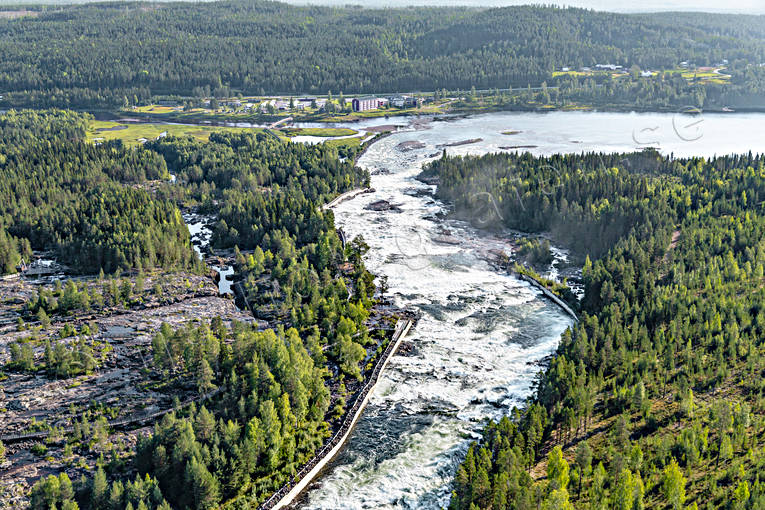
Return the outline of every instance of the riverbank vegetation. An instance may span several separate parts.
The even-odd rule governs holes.
[[[765,60],[762,24],[758,17],[694,13],[671,13],[631,15],[545,7],[524,6],[489,9],[451,8],[425,8],[380,10],[228,1],[224,2],[155,4],[150,8],[128,3],[62,6],[56,9],[29,7],[34,16],[0,18],[0,86],[5,104],[110,109],[150,104],[152,96],[225,99],[236,96],[269,95],[391,93],[398,91],[478,90],[535,87],[555,79],[582,79],[569,74],[553,76],[565,68],[576,71],[601,64],[656,71],[676,69],[682,60],[697,66],[713,66],[727,59],[732,80],[743,79]],[[762,96],[761,83],[755,92]]]
[[[550,241],[544,238],[541,242],[537,239],[532,238],[530,239],[521,239],[519,241],[516,253],[516,259],[524,263],[533,267],[546,267],[550,265],[554,258],[551,249]]]
[[[487,427],[482,442],[472,445],[456,476],[451,508],[692,508],[760,508],[765,500],[765,487],[760,480],[765,446],[765,389],[763,385],[765,316],[762,311],[765,222],[760,207],[765,191],[765,158],[751,155],[674,160],[649,151],[636,154],[614,155],[590,154],[537,158],[525,153],[438,159],[424,171],[440,176],[439,197],[452,200],[464,217],[484,205],[471,203],[471,197],[490,192],[496,199],[504,226],[548,233],[587,257],[583,270],[585,289],[580,322],[564,334],[549,367],[540,376],[533,396],[524,408]]]
[[[45,371],[50,378],[88,377],[110,360],[113,343],[93,340],[90,323],[77,330],[71,321],[89,314],[92,319],[161,302],[170,293],[158,268],[164,267],[157,253],[172,247],[136,243],[146,228],[178,228],[177,244],[192,253],[179,207],[194,204],[199,213],[215,216],[211,246],[235,254],[237,300],[258,319],[253,324],[217,319],[162,326],[151,337],[151,348],[139,346],[143,375],[173,382],[165,389],[199,395],[197,403],[162,416],[149,437],[139,439],[133,452],[124,447],[107,462],[99,458],[91,474],[79,465],[75,482],[62,482],[62,475],[41,479],[31,492],[32,506],[99,509],[131,504],[143,508],[212,509],[227,501],[231,508],[254,507],[287,482],[337,428],[372,371],[387,341],[393,319],[374,310],[377,288],[362,259],[368,248],[361,237],[349,241],[336,230],[332,211],[322,206],[339,194],[369,184],[369,175],[350,160],[341,160],[337,149],[327,144],[311,145],[288,143],[268,132],[223,131],[210,133],[208,140],[168,135],[132,148],[116,141],[95,145],[84,141],[90,117],[60,111],[12,112],[0,118],[9,145],[4,150],[5,187],[15,193],[7,205],[8,234],[28,240],[32,249],[58,249],[57,255],[75,270],[132,271],[133,277],[107,276],[39,287],[23,304],[27,320],[18,321],[18,340],[10,342],[7,369],[17,375]],[[76,259],[63,247],[77,239],[81,246],[103,246],[98,226],[107,220],[115,226],[106,234],[136,242],[125,264],[106,265],[93,252],[81,251]],[[97,209],[110,202],[110,194],[129,197],[119,208],[104,214]],[[63,325],[56,339],[42,340],[54,320]],[[112,433],[105,419],[98,432],[103,444]],[[78,202],[92,195],[96,210],[78,208]],[[57,433],[70,449],[78,443],[67,433]],[[29,204],[42,202],[40,194],[48,197],[45,207],[32,208]],[[187,267],[198,268],[196,256]],[[38,225],[51,225],[38,233]]]

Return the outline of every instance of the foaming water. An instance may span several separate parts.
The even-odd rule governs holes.
[[[483,235],[464,223],[438,219],[446,208],[427,194],[429,187],[414,180],[428,151],[402,152],[396,148],[402,134],[405,138],[415,133],[400,133],[374,144],[359,163],[374,171],[384,168],[391,174],[373,176],[375,192],[344,203],[335,209],[336,221],[350,237],[361,234],[370,246],[367,264],[374,273],[387,276],[390,291],[398,305],[420,310],[423,318],[408,339],[415,345],[412,353],[393,357],[346,447],[304,499],[302,507],[319,509],[392,508],[439,508],[448,504],[450,478],[470,439],[475,438],[488,418],[499,418],[526,396],[538,366],[526,362],[537,360],[552,351],[569,320],[553,306],[543,300],[525,283],[496,271],[483,260],[489,249],[508,249],[507,241]],[[399,212],[365,210],[370,203],[383,199],[398,206]],[[460,244],[447,244],[433,240],[445,231]]]
[[[370,247],[366,263],[374,274],[387,276],[390,293],[398,305],[423,312],[417,327],[408,338],[414,347],[410,354],[393,356],[345,448],[296,504],[302,509],[441,508],[448,505],[451,479],[470,442],[478,437],[487,420],[499,418],[524,401],[540,368],[535,362],[551,353],[571,320],[526,283],[498,272],[484,260],[489,250],[508,250],[508,240],[478,231],[466,223],[443,219],[447,207],[432,197],[433,188],[414,179],[424,162],[441,155],[442,144],[480,138],[479,142],[446,148],[449,154],[483,154],[511,145],[535,145],[530,150],[538,154],[600,150],[611,152],[639,149],[634,133],[647,134],[643,127],[664,126],[668,139],[662,147],[666,152],[707,154],[749,149],[765,151],[765,141],[733,144],[731,136],[707,139],[701,151],[698,141],[681,143],[674,140],[673,115],[655,115],[578,113],[541,115],[502,113],[442,122],[418,123],[417,128],[399,132],[374,144],[358,163],[370,170],[375,193],[363,194],[334,208],[336,221],[350,238],[361,234]],[[707,118],[706,133],[728,133],[733,117]],[[398,207],[387,211],[372,211],[366,207],[382,199]],[[736,117],[745,124],[765,125],[765,116],[747,115]],[[414,149],[402,150],[401,142],[421,141]],[[699,123],[686,128],[697,136]],[[556,251],[556,258],[565,258],[565,252]],[[509,130],[521,131],[513,135],[501,134]]]

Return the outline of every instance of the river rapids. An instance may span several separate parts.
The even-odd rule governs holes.
[[[370,247],[366,264],[374,274],[388,277],[389,292],[397,305],[422,312],[417,328],[407,337],[413,350],[393,356],[346,446],[294,505],[302,509],[436,509],[448,506],[452,478],[471,441],[478,438],[488,419],[499,419],[528,396],[542,358],[552,353],[571,319],[524,282],[500,272],[485,261],[490,250],[509,251],[508,238],[479,231],[467,223],[446,218],[447,206],[432,197],[435,188],[415,180],[424,163],[440,155],[445,146],[449,155],[481,154],[515,147],[538,154],[590,151],[614,152],[639,150],[648,146],[677,155],[721,153],[748,150],[765,151],[765,141],[757,137],[765,124],[765,116],[758,114],[701,117],[678,114],[625,114],[563,112],[548,114],[499,113],[444,121],[418,121],[371,146],[358,162],[371,172],[373,192],[339,204],[334,210],[336,221],[350,239],[361,234]],[[370,210],[367,206],[383,199],[395,207],[382,211]],[[400,124],[409,120],[400,118],[380,122]],[[566,253],[554,250],[558,261]]]

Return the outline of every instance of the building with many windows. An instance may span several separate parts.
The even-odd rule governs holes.
[[[366,111],[376,109],[378,108],[378,98],[373,96],[368,96],[366,97],[354,98],[352,101],[352,105],[353,111],[358,112]]]

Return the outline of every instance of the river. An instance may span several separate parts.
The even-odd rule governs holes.
[[[415,347],[410,354],[394,356],[345,448],[295,504],[301,509],[441,508],[448,505],[451,479],[471,440],[478,438],[487,419],[502,417],[527,397],[540,360],[553,351],[571,319],[525,283],[497,272],[483,260],[487,250],[509,249],[505,236],[488,235],[462,222],[443,218],[447,207],[432,197],[433,188],[414,180],[423,163],[442,152],[439,145],[481,138],[478,142],[446,148],[449,154],[480,154],[510,146],[534,146],[527,149],[538,154],[589,151],[628,151],[649,146],[677,155],[708,155],[751,150],[765,153],[765,114],[690,115],[577,112],[545,113],[499,113],[420,124],[400,131],[374,144],[358,161],[371,172],[375,193],[361,195],[335,207],[336,222],[351,237],[362,233],[370,248],[366,263],[374,274],[387,276],[390,293],[397,305],[422,311],[422,318],[409,339]],[[398,205],[397,211],[370,211],[364,207],[380,199]],[[421,141],[422,148],[400,150],[399,143]],[[379,119],[380,124],[408,124],[407,118]],[[443,244],[444,235],[458,239],[460,244]]]
[[[205,257],[202,251],[208,249],[212,235],[212,231],[209,225],[212,221],[211,217],[201,215],[189,212],[182,215],[189,231],[193,249],[201,261],[205,261]],[[226,266],[210,265],[209,267],[219,274],[219,280],[217,285],[219,294],[224,295],[233,295],[232,280],[234,273],[234,268],[231,266]]]

